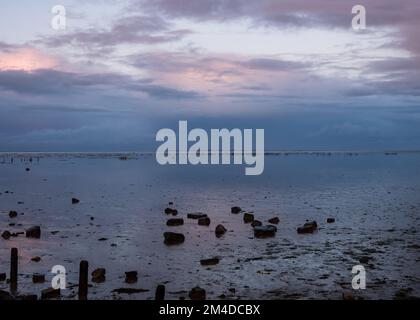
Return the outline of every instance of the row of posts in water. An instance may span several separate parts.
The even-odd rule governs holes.
[[[78,296],[79,300],[87,300],[88,296],[88,272],[89,266],[88,261],[82,260],[80,263],[79,273]],[[10,277],[10,290],[12,294],[17,293],[18,281],[18,252],[17,248],[12,248],[11,251]],[[158,285],[156,289],[155,296],[155,300],[164,300],[165,294],[165,285]]]

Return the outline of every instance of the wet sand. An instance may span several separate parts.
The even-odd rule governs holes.
[[[369,300],[420,297],[420,153],[387,153],[275,153],[265,156],[266,167],[263,176],[244,176],[241,166],[160,166],[150,154],[90,154],[0,154],[0,234],[7,230],[14,234],[35,225],[41,226],[41,239],[31,239],[21,235],[6,240],[0,237],[0,274],[9,272],[11,247],[19,249],[19,294],[39,294],[50,285],[52,265],[64,265],[67,271],[68,289],[61,291],[62,299],[77,299],[79,262],[84,259],[89,261],[89,273],[100,266],[106,269],[106,281],[98,284],[90,282],[89,299],[154,299],[156,285],[166,285],[166,299],[188,299],[188,291],[195,286],[204,288],[209,299],[341,299],[344,292]],[[231,206],[238,206],[266,225],[269,218],[279,217],[275,238],[255,239],[251,225],[243,223],[243,213],[231,214]],[[352,266],[363,263],[367,273],[367,290],[351,291]],[[185,243],[169,247],[163,243],[163,233],[169,231],[185,234]],[[163,213],[166,207],[175,208],[185,224],[178,226],[166,226],[167,219],[176,217]],[[298,234],[295,230],[307,220],[317,220],[318,230],[311,234]],[[198,225],[197,220],[186,218],[189,212],[203,212],[211,219],[210,226]],[[138,271],[138,282],[130,284],[125,283],[125,271]],[[46,283],[32,284],[32,273],[46,274]],[[201,266],[200,259],[220,257],[217,265]],[[214,231],[217,224],[223,224],[228,231],[221,238],[216,237]],[[145,289],[133,294],[113,292],[118,288]],[[0,280],[0,290],[9,290],[8,282]],[[18,212],[17,217],[9,218],[10,210]],[[336,218],[334,223],[326,223],[328,217]],[[38,263],[30,260],[35,256],[42,258]],[[72,197],[80,199],[80,203],[72,204]]]

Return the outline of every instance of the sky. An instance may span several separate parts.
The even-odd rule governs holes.
[[[11,1],[0,0],[0,151],[154,151],[157,146],[155,134],[161,128],[177,129],[179,120],[188,120],[189,128],[265,129],[265,150],[420,150],[420,12],[420,0],[368,0],[355,2],[348,0],[262,0],[258,1],[238,0],[66,0]],[[354,30],[351,25],[353,6],[358,4],[366,7],[366,30]],[[51,27],[54,5],[63,5],[66,11],[66,28],[60,31]]]

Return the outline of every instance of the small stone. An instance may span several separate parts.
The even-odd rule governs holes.
[[[317,225],[316,221],[311,221],[306,223],[301,227],[297,228],[297,232],[298,234],[313,233],[316,229],[317,231]]]
[[[28,168],[24,169],[28,172],[30,171],[30,168]]]
[[[37,262],[41,261],[41,257],[37,256],[34,257],[33,258],[32,256],[31,261],[36,262]]]
[[[60,289],[59,289],[48,288],[41,291],[41,299],[49,299],[60,298],[61,294],[61,293]]]
[[[200,260],[200,264],[204,266],[215,265],[219,263],[220,259],[216,257],[215,258],[205,259]]]
[[[199,287],[194,287],[189,293],[189,298],[192,300],[205,300],[206,298],[206,294],[205,290]]]
[[[278,224],[280,221],[281,220],[277,217],[275,217],[268,220],[268,222],[272,224]]]
[[[169,232],[165,232],[164,235],[164,243],[167,245],[174,245],[183,243],[185,241],[185,237],[183,234],[179,233]]]
[[[227,229],[222,225],[221,224],[217,225],[215,229],[215,233],[217,237],[221,237],[222,235],[226,233]]]
[[[198,220],[198,225],[207,226],[209,226],[211,222],[209,217],[203,217],[199,219]]]
[[[369,262],[370,258],[371,257],[365,256],[363,256],[359,258],[359,262],[363,264],[367,264]]]
[[[231,213],[236,214],[240,213],[242,210],[240,207],[234,206],[236,207],[232,207],[231,209]]]
[[[178,211],[175,209],[167,208],[164,210],[165,214],[170,214],[174,215],[174,216],[178,214]]]
[[[327,223],[334,223],[335,222],[335,218],[327,218]]]
[[[81,201],[80,200],[76,198],[72,198],[72,200],[71,198],[72,204],[77,204]]]
[[[262,222],[258,220],[255,220],[251,222],[251,226],[254,227],[258,226],[262,226]]]
[[[184,222],[183,218],[171,218],[173,219],[168,219],[166,225],[169,226],[176,226],[183,225],[184,223]]]
[[[43,274],[36,273],[32,275],[32,279],[33,283],[44,283],[45,281],[45,275]]]
[[[18,217],[16,216],[19,214],[15,211],[10,211],[9,213],[9,217],[12,218]]]
[[[40,226],[33,226],[26,230],[26,237],[31,238],[35,238],[39,239],[41,236],[41,230]]]
[[[345,300],[355,300],[355,298],[353,294],[349,292],[346,292],[342,293],[342,299]]]
[[[138,275],[137,271],[127,271],[129,272],[125,272],[125,282],[130,284],[132,283],[136,283],[138,280]]]
[[[251,223],[254,219],[254,215],[249,213],[245,213],[243,217],[244,224],[245,223]]]
[[[2,238],[6,240],[11,239],[9,238],[13,235],[8,231],[7,230],[3,232],[1,236]]]
[[[207,214],[202,213],[198,212],[196,213],[189,213],[187,214],[187,218],[192,219],[198,219],[202,218],[207,217]]]
[[[92,277],[92,282],[97,283],[101,283],[105,281],[105,276],[106,272],[105,268],[97,268],[91,273]]]
[[[254,227],[254,236],[257,238],[261,238],[274,237],[277,231],[277,229],[275,226],[269,225],[265,225],[267,226],[258,226]]]

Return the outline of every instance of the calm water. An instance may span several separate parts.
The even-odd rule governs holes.
[[[0,273],[9,271],[10,247],[18,247],[20,256],[19,289],[20,293],[38,293],[48,287],[53,264],[66,266],[69,289],[63,291],[64,298],[74,298],[77,292],[78,266],[81,259],[89,260],[90,270],[106,267],[106,282],[92,285],[88,296],[93,299],[152,299],[157,284],[165,284],[169,299],[188,297],[188,290],[197,285],[205,289],[209,298],[218,298],[222,295],[229,299],[246,298],[276,299],[280,298],[299,299],[304,298],[340,299],[343,292],[351,292],[357,296],[374,299],[382,298],[391,299],[400,288],[414,296],[420,296],[420,153],[401,153],[394,155],[379,153],[362,153],[355,155],[337,153],[332,155],[298,154],[265,156],[265,172],[260,176],[244,176],[244,166],[159,166],[152,155],[135,154],[124,162],[115,155],[40,155],[28,163],[27,157],[13,155],[13,164],[10,155],[0,156],[0,231],[19,232],[32,225],[41,225],[42,239],[30,240],[21,235],[9,240],[0,239]],[[231,206],[239,206],[263,222],[275,216],[280,218],[276,238],[254,239],[251,226],[242,222],[242,214],[236,215],[230,213]],[[367,276],[367,290],[351,291],[352,268],[364,257]],[[167,216],[163,211],[171,201],[179,212],[178,217],[184,217],[185,225],[176,227],[166,227]],[[163,244],[163,231],[184,232],[185,244],[168,247]],[[298,235],[295,230],[307,219],[318,220],[319,230],[312,235]],[[186,219],[186,212],[206,212],[211,219],[210,227],[198,226],[196,220]],[[111,293],[113,289],[122,287],[143,288],[151,291],[131,295]],[[139,283],[129,285],[124,283],[124,271],[138,270]],[[221,257],[219,265],[207,267],[200,266],[200,258]],[[33,285],[31,277],[34,272],[46,273],[47,283]],[[215,238],[214,229],[220,222],[229,230],[222,238]],[[7,216],[10,209],[24,214],[12,219]],[[326,224],[327,216],[336,218],[335,224]],[[29,261],[35,255],[43,259],[38,263]],[[72,196],[82,201],[76,205],[71,204]],[[6,282],[0,282],[0,289],[8,289]]]

